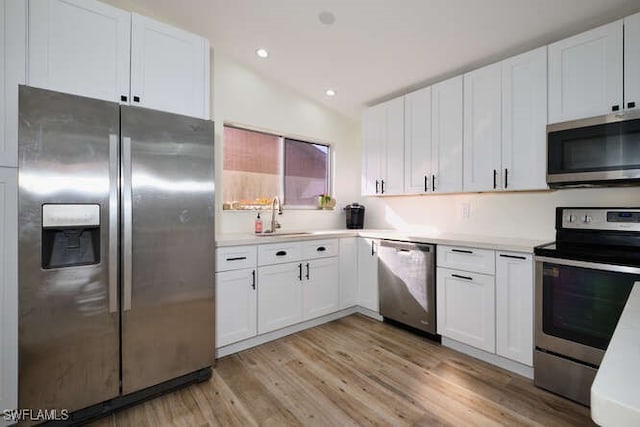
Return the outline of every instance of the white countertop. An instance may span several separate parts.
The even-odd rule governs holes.
[[[636,282],[632,290],[608,347],[591,388],[591,416],[596,423],[605,427],[610,426],[622,427],[627,426],[640,426],[640,282]]]
[[[250,233],[222,234],[216,236],[216,243],[217,247],[257,244],[296,240],[311,240],[327,238],[350,237],[358,236],[379,239],[386,239],[437,244],[463,246],[477,248],[532,253],[534,247],[549,242],[542,240],[498,237],[494,236],[473,235],[450,233],[405,232],[396,230],[377,230],[373,229],[355,230],[343,229],[339,230],[330,230],[316,231],[305,234],[287,234],[287,231],[277,231],[275,235],[259,236]]]

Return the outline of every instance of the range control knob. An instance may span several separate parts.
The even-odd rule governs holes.
[[[592,217],[588,214],[584,216],[583,221],[583,222],[587,224],[591,222],[592,221]]]
[[[569,214],[568,217],[568,222],[570,223],[574,223],[576,220],[576,216],[572,214]]]

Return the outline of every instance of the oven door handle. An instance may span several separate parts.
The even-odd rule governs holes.
[[[623,266],[610,264],[590,262],[588,261],[582,261],[566,259],[540,256],[536,256],[534,261],[539,262],[548,263],[560,265],[599,270],[633,274],[640,274],[640,267]]]

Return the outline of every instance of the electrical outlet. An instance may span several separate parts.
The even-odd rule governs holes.
[[[470,203],[466,202],[463,202],[461,205],[461,215],[463,219],[470,219],[471,207]]]

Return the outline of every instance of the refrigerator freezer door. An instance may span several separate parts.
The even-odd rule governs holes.
[[[109,240],[111,235],[117,239],[117,196],[118,170],[110,166],[110,160],[118,165],[119,108],[117,104],[21,86],[19,98],[19,407],[35,409],[63,408],[73,411],[117,396],[119,391],[119,318],[117,312],[117,264],[117,240]],[[43,213],[47,219],[43,225]]]
[[[212,365],[214,358],[214,203],[213,122],[133,107],[121,107],[122,133],[122,246],[123,262],[122,359],[122,393],[127,394]]]

